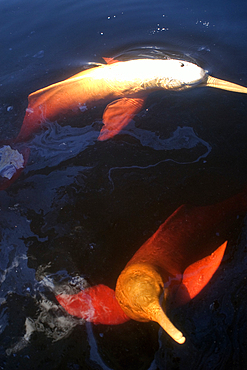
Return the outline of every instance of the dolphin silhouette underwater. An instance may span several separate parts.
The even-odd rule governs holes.
[[[183,205],[178,208],[139,249],[133,256],[119,276],[116,285],[115,291],[102,284],[87,288],[76,294],[60,294],[56,296],[57,300],[69,314],[79,317],[96,324],[105,324],[112,325],[121,324],[131,319],[138,321],[155,321],[177,342],[181,344],[185,342],[185,338],[181,331],[172,323],[165,312],[168,297],[172,298],[177,306],[183,305],[198,295],[207,284],[219,266],[223,257],[226,248],[229,231],[233,229],[240,215],[244,215],[247,209],[247,188],[244,191],[230,198],[216,204],[205,206],[199,206]]]
[[[29,153],[27,141],[33,136],[46,121],[63,121],[65,117],[77,114],[95,105],[96,101],[107,104],[103,114],[103,126],[97,139],[103,141],[113,137],[121,131],[144,106],[146,97],[150,93],[157,90],[172,90],[177,91],[199,86],[207,86],[240,93],[247,93],[247,88],[242,86],[209,76],[205,70],[193,63],[175,59],[137,59],[125,61],[119,61],[109,58],[104,58],[107,63],[83,71],[63,81],[56,83],[30,94],[28,98],[28,106],[21,129],[17,137],[0,148],[0,190],[7,188],[20,174],[28,161]]]

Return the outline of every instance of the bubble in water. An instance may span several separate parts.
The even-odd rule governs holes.
[[[44,56],[44,50],[40,50],[40,51],[33,55],[33,58],[43,58]]]

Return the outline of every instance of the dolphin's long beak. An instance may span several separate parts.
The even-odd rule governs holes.
[[[184,343],[186,339],[181,331],[179,331],[169,319],[161,307],[159,303],[159,300],[155,301],[155,299],[150,306],[149,305],[148,309],[144,310],[148,315],[149,316],[151,321],[154,321],[158,323],[167,333],[169,335],[174,339],[177,343],[182,344]]]
[[[140,263],[127,266],[120,275],[118,279],[115,292],[117,300],[125,314],[137,321],[154,321],[160,324],[160,325],[177,343],[181,344],[185,342],[185,338],[181,332],[172,324],[160,305],[159,300],[163,290],[164,283],[160,275],[153,266],[146,263]]]
[[[247,88],[240,85],[236,84],[223,80],[210,76],[208,76],[206,81],[202,84],[211,87],[225,90],[235,92],[243,93],[247,94]]]

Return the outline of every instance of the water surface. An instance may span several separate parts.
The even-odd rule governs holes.
[[[0,276],[1,286],[0,337],[0,365],[2,369],[154,369],[243,369],[246,362],[246,231],[237,230],[219,270],[204,292],[184,308],[170,312],[170,316],[182,328],[188,339],[184,346],[177,346],[156,324],[131,322],[116,327],[92,326],[66,314],[59,306],[54,296],[54,289],[69,289],[77,291],[85,286],[102,283],[114,288],[117,277],[134,253],[172,212],[183,203],[206,204],[218,201],[238,192],[246,181],[247,100],[244,95],[206,88],[200,88],[189,91],[172,93],[157,93],[149,97],[145,108],[123,133],[105,142],[96,142],[101,127],[102,108],[76,118],[63,125],[54,124],[38,134],[30,143],[31,151],[30,161],[18,180],[6,190],[0,193],[1,221],[1,241]],[[20,130],[27,105],[27,97],[29,93],[79,72],[90,62],[101,63],[103,57],[129,58],[140,54],[159,57],[166,53],[194,60],[214,76],[247,86],[246,61],[247,29],[246,25],[247,7],[242,1],[208,1],[204,4],[193,1],[68,1],[52,1],[2,0],[0,6],[1,41],[0,76],[0,134],[3,141],[15,137]]]

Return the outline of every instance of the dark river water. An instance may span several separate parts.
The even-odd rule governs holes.
[[[153,93],[148,97],[145,108],[121,134],[103,142],[96,141],[102,122],[102,108],[96,106],[92,112],[69,119],[63,125],[51,124],[46,131],[38,132],[28,144],[31,149],[28,164],[18,179],[0,194],[1,243],[0,258],[0,369],[104,369],[153,370],[244,369],[247,364],[247,325],[246,314],[247,238],[246,229],[240,224],[228,246],[224,259],[216,274],[200,295],[183,307],[168,311],[169,315],[186,334],[187,340],[183,346],[175,343],[154,323],[141,323],[132,321],[116,326],[92,325],[67,314],[59,305],[54,296],[55,288],[77,290],[87,285],[105,284],[114,289],[117,277],[134,253],[157,229],[174,210],[184,203],[203,205],[222,200],[238,192],[246,182],[247,150],[247,95],[202,87],[186,91]],[[247,3],[239,0],[200,1],[76,0],[1,0],[0,5],[0,142],[6,142],[17,136],[22,124],[29,93],[78,73],[90,63],[103,63],[102,56],[128,59],[139,56],[156,57],[175,55],[194,61],[216,77],[247,86],[246,62],[247,58]]]

